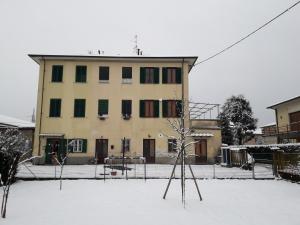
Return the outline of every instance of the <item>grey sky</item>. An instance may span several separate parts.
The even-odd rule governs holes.
[[[285,9],[297,0],[189,0],[181,1],[169,0],[133,1],[127,0],[101,1],[97,0],[71,1],[53,0],[49,1],[31,0],[0,0],[0,103],[0,114],[7,115],[23,119],[29,120],[36,103],[36,99],[38,76],[38,65],[26,56],[29,53],[68,54],[87,54],[88,49],[99,49],[104,50],[106,54],[132,54],[133,38],[137,33],[140,48],[148,55],[196,55],[201,60],[220,50],[253,30]],[[190,97],[196,101],[216,103],[223,103],[225,99],[234,94],[244,94],[250,101],[260,125],[274,121],[274,113],[266,107],[280,101],[299,95],[300,71],[299,57],[300,53],[300,4],[298,6],[271,24],[266,28],[220,56],[193,69],[190,75]]]

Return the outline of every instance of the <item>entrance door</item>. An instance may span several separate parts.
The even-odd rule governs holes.
[[[95,154],[96,152],[97,163],[99,164],[103,164],[104,162],[104,160],[107,156],[108,158],[108,139],[96,139],[96,149]]]
[[[143,155],[146,159],[146,162],[149,163],[155,163],[155,139],[143,139]]]
[[[206,163],[207,161],[207,141],[206,139],[202,139],[200,140],[196,143],[195,144],[195,151],[196,159],[196,163]]]
[[[55,155],[60,162],[62,156],[63,158],[66,153],[65,144],[65,139],[49,138],[48,138],[46,143],[45,152],[45,164],[53,164],[53,162],[57,163],[54,159],[54,157]]]

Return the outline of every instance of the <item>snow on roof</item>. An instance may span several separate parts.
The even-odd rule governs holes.
[[[211,133],[193,133],[189,136],[194,137],[212,137],[215,136]]]
[[[279,106],[286,103],[296,100],[300,99],[300,96],[296,96],[296,97],[283,101],[268,107],[266,108],[269,109],[275,109],[279,107],[277,106]]]
[[[262,133],[262,129],[261,128],[257,128],[253,133],[257,135],[261,135]]]
[[[0,115],[0,124],[3,126],[9,126],[21,128],[35,128],[35,124],[31,122],[22,120],[15,118],[2,115]]]
[[[261,128],[272,126],[275,126],[276,124],[276,122],[271,122],[273,123],[264,124],[266,125],[261,126]]]

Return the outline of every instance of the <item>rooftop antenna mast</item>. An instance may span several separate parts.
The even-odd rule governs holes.
[[[141,50],[138,46],[138,35],[135,35],[134,38],[134,45],[133,52],[138,55],[142,55],[142,51]]]

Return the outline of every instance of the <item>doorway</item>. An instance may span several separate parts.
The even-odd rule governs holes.
[[[99,164],[103,164],[104,162],[104,160],[107,156],[108,158],[108,139],[96,139],[96,152],[95,150],[97,162]]]
[[[155,139],[143,139],[143,155],[146,159],[146,163],[155,163]]]
[[[196,143],[195,144],[195,156],[196,154],[195,161],[197,163],[206,163],[207,161],[207,140],[205,139],[201,139]]]

